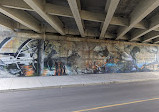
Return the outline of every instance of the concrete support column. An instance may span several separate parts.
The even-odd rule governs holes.
[[[38,57],[38,60],[37,58],[38,64],[38,70],[37,71],[38,75],[42,75],[43,74],[44,64],[44,41],[42,38],[40,41],[39,39],[38,46],[38,55],[37,53]]]

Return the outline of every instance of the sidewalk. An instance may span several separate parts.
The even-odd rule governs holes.
[[[119,73],[101,74],[87,74],[83,75],[65,76],[57,76],[39,77],[24,77],[6,78],[0,78],[0,90],[7,90],[18,89],[35,88],[44,87],[57,86],[61,87],[62,86],[72,85],[71,86],[79,85],[104,84],[117,82],[121,83],[126,82],[143,81],[150,80],[159,80],[159,72],[142,72],[138,73]]]

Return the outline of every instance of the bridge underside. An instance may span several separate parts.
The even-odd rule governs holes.
[[[9,28],[16,32],[25,32],[35,34],[41,34],[59,36],[63,35],[66,36],[89,38],[98,39],[125,41],[141,42],[154,44],[159,42],[159,17],[158,13],[159,9],[159,0],[0,0],[0,24]]]

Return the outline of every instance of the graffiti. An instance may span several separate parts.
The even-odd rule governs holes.
[[[53,57],[56,53],[55,49],[54,51],[53,49],[51,53],[50,51],[49,57],[48,55],[47,58],[45,60],[45,68],[49,70],[51,73],[52,74],[45,74],[48,75],[53,75],[53,74],[57,76],[66,75],[71,74],[74,70],[77,74],[78,73],[77,69],[76,65],[75,67],[77,61],[75,61],[81,57],[77,54],[79,53],[73,52],[70,56],[66,57]]]
[[[25,65],[27,66],[23,66],[22,71],[23,69],[23,73],[26,75],[24,76],[32,76],[34,73],[35,72],[32,65]]]
[[[58,76],[65,75],[66,73],[65,68],[65,64],[64,66],[62,62],[55,62],[55,74],[53,75]]]
[[[13,37],[9,37],[4,39],[0,43],[0,74],[8,74],[12,76],[40,76],[38,75],[47,76],[60,76],[65,75],[86,74],[90,74],[95,73],[93,74],[110,73],[121,73],[136,72],[159,71],[159,46],[144,46],[140,45],[136,46],[132,45],[104,43],[75,42],[61,41],[51,41],[45,40],[42,52],[38,52],[39,48],[38,46],[40,40],[34,39],[18,39]],[[40,69],[37,65],[42,64],[44,65],[43,74],[37,74]],[[39,61],[38,56],[43,54],[44,58],[44,61]]]
[[[102,47],[103,46],[97,46],[94,48],[94,52],[101,56],[102,57],[107,57],[109,53],[109,52],[106,46]]]
[[[1,61],[1,65],[0,63],[1,68],[6,69],[7,69],[10,74],[20,76],[29,76],[33,75],[34,71],[36,71],[36,62],[37,64],[36,60],[37,56],[36,54],[37,50],[36,42],[37,40],[28,39],[24,41],[19,47],[15,53],[10,53],[4,52],[6,53],[0,53],[1,57],[0,59]],[[8,43],[14,38],[6,38],[8,39],[4,39],[0,44],[0,50],[3,49],[4,46],[8,46],[6,45],[11,43]],[[32,68],[32,72],[25,72],[30,70],[30,68]]]

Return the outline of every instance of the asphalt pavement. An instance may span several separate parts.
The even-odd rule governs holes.
[[[35,90],[27,90],[5,91],[1,91],[0,96],[0,112],[159,112],[159,80],[154,81],[134,82],[129,83],[113,84],[96,85],[71,87],[55,88],[43,88]]]

